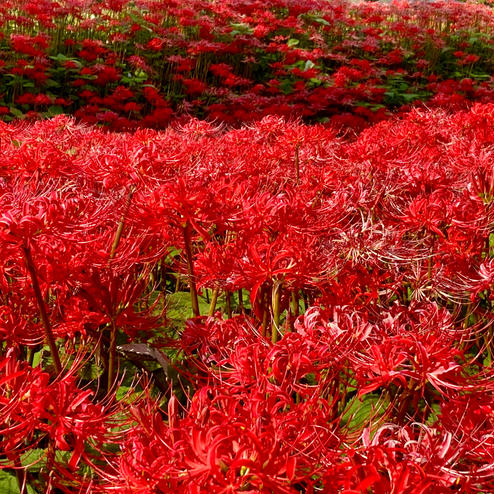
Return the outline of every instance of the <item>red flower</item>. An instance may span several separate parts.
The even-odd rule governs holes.
[[[98,65],[94,67],[97,77],[93,83],[101,86],[105,86],[110,83],[118,81],[121,77],[121,73],[113,66],[102,65]]]
[[[48,95],[42,94],[38,94],[34,99],[34,104],[37,105],[48,105],[52,104],[52,97],[51,99]]]
[[[192,95],[198,95],[203,93],[207,88],[207,84],[197,79],[181,79],[182,84],[184,85],[186,89],[186,93]]]
[[[164,40],[160,38],[153,38],[146,44],[146,48],[150,49],[150,50],[158,52],[161,51],[165,44]]]
[[[124,105],[124,111],[127,112],[138,112],[143,108],[141,107],[144,106],[134,102],[129,102]]]

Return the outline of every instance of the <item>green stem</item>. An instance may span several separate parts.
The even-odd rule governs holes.
[[[62,366],[55,339],[41,292],[36,270],[32,257],[30,248],[25,244],[22,248],[24,253],[25,263],[30,275],[33,287],[43,326],[44,327],[45,339],[50,349],[56,371],[59,375],[62,371]]]
[[[27,472],[25,468],[23,468],[20,459],[17,455],[14,461],[14,464],[16,468],[16,475],[19,487],[19,494],[27,494]]]
[[[111,317],[110,340],[110,344],[108,358],[108,374],[107,389],[109,393],[115,380],[116,370],[117,354],[116,349],[117,329],[115,312]],[[111,247],[109,257],[110,261],[115,258],[116,252],[122,236],[125,224],[126,217],[130,208],[132,197],[134,193],[134,187],[131,187],[128,193],[124,207]]]
[[[198,297],[193,266],[193,260],[191,246],[191,232],[190,234],[191,227],[189,222],[187,222],[185,227],[183,230],[183,234],[185,247],[184,249],[185,251],[187,264],[189,281],[191,299],[192,309],[194,317],[200,316]]]
[[[129,210],[133,194],[134,194],[134,188],[132,187],[129,191],[126,200],[123,212],[118,225],[112,244],[110,252],[110,259],[114,259],[123,231],[125,223],[125,220]]]
[[[231,297],[231,293],[228,291],[226,291],[225,295],[226,301],[226,305],[227,317],[230,319],[232,316]]]
[[[272,294],[272,303],[273,321],[272,332],[271,336],[273,345],[277,342],[278,338],[279,325],[280,319],[280,313],[281,291],[282,283],[277,280],[274,284]]]
[[[298,294],[296,290],[294,289],[291,293],[290,307],[291,309],[291,322],[290,320],[289,330],[293,330],[294,324],[295,321],[299,314],[299,307]]]
[[[293,290],[291,294],[291,303],[292,313],[295,318],[299,315],[299,310],[298,295],[296,290]]]
[[[219,288],[215,287],[212,293],[211,301],[208,314],[209,316],[213,316],[215,311],[219,292]]]
[[[53,440],[50,437],[49,444],[47,449],[46,458],[47,458],[46,465],[46,470],[47,472],[45,484],[44,494],[51,494],[52,490],[53,469],[55,457],[55,449]]]
[[[265,288],[261,288],[260,292],[259,301],[260,299],[260,304],[262,307],[262,311],[263,315],[262,320],[262,336],[265,337],[267,336],[268,314],[269,316],[268,303],[268,296],[267,289]]]
[[[109,354],[108,363],[108,375],[107,390],[109,394],[114,383],[116,372],[117,355],[116,346],[117,327],[115,317],[112,317],[111,321],[110,340]]]
[[[472,313],[472,304],[470,301],[466,306],[466,312],[465,317],[463,323],[463,327],[465,330],[468,326],[469,320]]]
[[[242,289],[239,289],[238,291],[239,309],[242,314],[243,312],[244,314],[245,310],[243,302],[243,296]]]

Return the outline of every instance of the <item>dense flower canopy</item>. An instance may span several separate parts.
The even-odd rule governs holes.
[[[0,491],[24,494],[231,494],[235,493],[288,494],[486,494],[494,491],[494,380],[493,371],[494,229],[494,50],[492,1],[214,0],[5,0],[0,4]]]
[[[230,130],[196,120],[159,132],[152,129],[120,134],[79,124],[65,115],[38,123],[0,124],[2,316],[0,330],[4,351],[0,368],[3,467],[27,467],[26,482],[39,489],[48,482],[59,491],[151,493],[162,492],[376,492],[489,492],[494,486],[492,343],[492,232],[494,104],[479,104],[461,114],[416,109],[401,119],[382,122],[350,140],[339,137],[332,128],[268,117],[251,126]],[[188,290],[197,304],[181,329],[174,300]]]

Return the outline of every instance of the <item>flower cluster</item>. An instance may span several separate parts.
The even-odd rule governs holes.
[[[193,119],[161,131],[147,129],[116,133],[82,124],[65,115],[38,122],[0,123],[0,468],[19,481],[21,492],[162,493],[237,492],[410,494],[414,493],[491,492],[494,488],[494,377],[492,372],[494,273],[493,207],[494,195],[494,104],[478,104],[459,112],[415,109],[399,119],[383,121],[352,138],[340,137],[337,128],[285,120],[274,115],[234,130]],[[230,77],[230,68],[218,64],[213,68],[218,77]],[[106,47],[97,43],[86,48],[93,56]],[[148,88],[149,96],[160,102],[160,94]],[[42,51],[44,37],[31,46]]]

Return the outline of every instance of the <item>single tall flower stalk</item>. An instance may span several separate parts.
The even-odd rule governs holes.
[[[116,345],[117,330],[116,319],[116,315],[114,312],[111,317],[110,338],[110,342],[108,364],[108,376],[107,389],[109,393],[115,380],[117,356]],[[126,216],[127,216],[135,189],[131,187],[127,196],[123,212],[118,225],[112,244],[109,257],[109,261],[115,258],[116,252],[124,229]]]
[[[213,316],[215,311],[218,297],[219,292],[219,288],[217,287],[215,287],[212,292],[211,300],[208,314],[209,316]]]
[[[32,283],[33,288],[45,334],[45,339],[50,349],[56,371],[59,375],[62,371],[62,367],[60,358],[53,331],[49,319],[44,301],[42,295],[39,283],[36,268],[32,256],[30,247],[28,245],[24,244],[22,248],[27,269],[28,269]]]
[[[280,319],[280,315],[281,295],[282,282],[276,281],[274,284],[272,292],[272,306],[273,320],[272,331],[271,335],[272,343],[275,344],[278,340],[278,335]]]
[[[197,289],[194,272],[192,252],[191,243],[191,232],[190,234],[191,226],[187,220],[185,227],[183,229],[184,247],[186,258],[189,281],[192,309],[194,317],[200,316],[199,304],[198,299]]]

